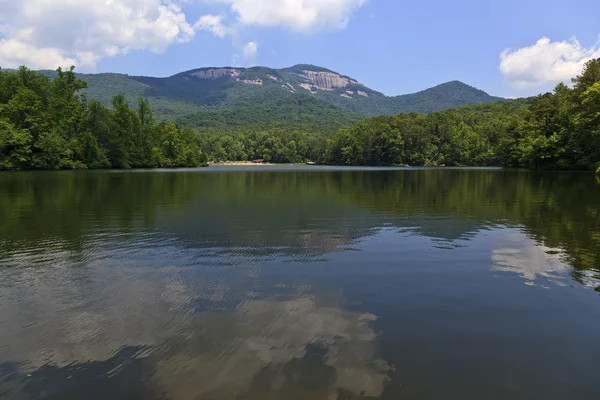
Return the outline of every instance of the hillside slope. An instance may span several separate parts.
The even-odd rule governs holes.
[[[293,95],[309,95],[317,99],[364,116],[391,115],[403,112],[415,112],[428,113],[458,106],[487,103],[502,100],[458,81],[453,81],[416,93],[390,97],[369,88],[352,78],[321,67],[304,64],[282,69],[273,69],[265,67],[239,68],[228,67],[195,69],[164,78],[133,76],[111,73],[77,75],[88,83],[87,96],[101,101],[107,105],[115,94],[122,93],[131,101],[140,96],[148,97],[158,117],[173,118],[202,110],[272,103]],[[52,71],[43,71],[50,77],[56,74]]]
[[[259,104],[250,104],[212,109],[205,109],[183,115],[176,118],[176,122],[181,125],[200,127],[232,127],[245,125],[270,124],[282,123],[295,125],[300,124],[312,124],[321,126],[338,127],[347,126],[363,120],[368,117],[332,105],[306,94],[287,94],[273,101]]]

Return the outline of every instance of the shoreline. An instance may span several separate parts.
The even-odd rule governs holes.
[[[263,163],[241,162],[224,162],[222,163],[209,163],[208,166],[263,166],[286,166],[305,165],[305,163]]]

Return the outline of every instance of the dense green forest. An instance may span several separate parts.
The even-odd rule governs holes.
[[[202,129],[198,131],[201,145],[208,155],[210,160],[221,161],[246,161],[256,159],[263,159],[268,162],[279,163],[299,163],[311,160],[322,162],[326,150],[327,138],[335,134],[338,128],[326,125],[308,124],[262,124],[234,127],[219,126],[207,129]]]
[[[323,161],[327,163],[346,165],[390,165],[405,164],[414,165],[437,164],[474,166],[496,165],[537,169],[596,170],[600,173],[600,59],[588,61],[582,74],[574,78],[572,89],[562,83],[557,85],[553,93],[542,94],[534,98],[458,108],[427,114],[401,114],[391,117],[377,117],[340,130],[337,134],[327,140],[326,152]]]
[[[122,94],[113,97],[110,109],[95,100],[87,101],[81,91],[87,85],[72,72],[59,70],[52,81],[43,74],[22,68],[16,72],[0,72],[0,169],[25,169],[167,167],[204,165],[207,161],[245,161],[259,158],[278,163],[302,162],[310,160],[325,164],[378,166],[391,165],[505,166],[536,169],[597,170],[600,174],[600,58],[587,63],[583,72],[573,79],[572,88],[561,83],[551,92],[531,98],[461,107],[427,114],[411,113],[377,117],[362,121],[362,117],[307,95],[282,96],[256,104],[249,103],[225,108],[199,111],[171,122],[155,122],[148,100],[138,97],[137,108],[131,108]]]
[[[303,94],[286,94],[271,101],[257,104],[250,102],[233,107],[202,110],[195,113],[185,115],[177,118],[176,122],[182,125],[200,127],[235,126],[258,124],[264,124],[284,122],[288,124],[312,124],[334,126],[340,127],[349,125],[367,118],[321,101],[309,95]]]
[[[468,105],[484,104],[504,100],[498,97],[491,96],[483,91],[470,86],[460,81],[450,81],[416,93],[389,97],[377,92],[367,92],[369,97],[351,100],[340,96],[339,93],[326,91],[318,95],[326,101],[360,114],[369,116],[390,115],[413,112],[422,113],[428,113]],[[364,87],[350,85],[347,89],[365,91]]]
[[[333,106],[346,110],[347,114],[358,114],[364,118],[381,115],[392,115],[404,112],[414,112],[427,113],[460,106],[493,102],[501,99],[458,81],[449,82],[415,93],[396,96],[387,96],[363,85],[349,77],[321,67],[305,64],[300,64],[288,68],[274,69],[260,66],[248,68],[202,68],[183,72],[164,78],[125,75],[116,73],[82,74],[76,73],[77,78],[87,82],[88,86],[81,92],[110,108],[114,95],[123,94],[133,107],[137,107],[136,101],[138,97],[148,98],[156,119],[164,121],[180,118],[198,120],[196,113],[213,112],[222,108],[246,107],[278,101],[290,101],[295,97],[310,97],[323,108]],[[40,72],[52,79],[58,75],[56,71],[45,70]],[[316,77],[310,74],[323,74]]]
[[[173,122],[157,123],[153,117],[148,101],[140,97],[136,111],[131,109],[123,95],[113,96],[111,109],[106,107],[96,100],[87,101],[79,92],[86,87],[86,83],[76,78],[72,68],[68,72],[58,69],[56,77],[51,80],[43,74],[22,67],[16,72],[0,72],[0,169],[70,169],[93,168],[174,167],[206,165],[206,157],[201,150],[197,134],[189,129],[179,129]]]

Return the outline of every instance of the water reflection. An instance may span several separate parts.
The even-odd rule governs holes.
[[[589,395],[599,369],[590,354],[600,350],[594,338],[600,334],[598,296],[591,288],[600,291],[600,187],[590,175],[474,170],[327,170],[302,168],[282,171],[101,172],[0,174],[0,398],[244,399],[474,398],[532,398],[544,394]],[[440,388],[431,387],[432,376]]]
[[[600,186],[587,174],[539,174],[523,172],[454,170],[402,171],[308,171],[300,169],[282,172],[232,172],[210,173],[195,172],[129,173],[30,173],[0,174],[0,259],[21,254],[24,250],[34,252],[41,246],[80,251],[92,240],[102,244],[107,237],[123,244],[129,236],[160,234],[163,240],[173,239],[192,247],[227,249],[308,250],[315,253],[326,253],[358,239],[382,226],[414,227],[422,235],[452,241],[497,224],[524,226],[528,234],[548,247],[564,249],[578,269],[600,269],[600,222]],[[150,236],[147,243],[152,246],[157,238]]]
[[[340,291],[321,293],[309,287],[279,286],[279,295],[274,287],[267,293],[255,292],[237,293],[245,288],[232,288],[219,279],[189,277],[189,271],[170,268],[149,271],[142,269],[117,269],[98,271],[62,268],[40,271],[23,267],[19,281],[28,281],[28,285],[4,285],[0,314],[3,324],[3,340],[2,359],[13,361],[10,373],[4,372],[5,379],[16,373],[10,394],[25,393],[61,398],[76,397],[90,380],[96,386],[109,385],[111,398],[129,398],[133,393],[143,399],[147,392],[162,393],[169,399],[212,399],[261,398],[270,390],[286,398],[337,398],[337,394],[380,396],[388,378],[389,365],[378,357],[376,335],[370,324],[377,318],[374,314],[346,311]],[[205,311],[206,301],[222,305],[220,312]],[[228,311],[226,305],[235,297],[245,298],[234,308]],[[243,271],[250,283],[258,278]],[[131,387],[121,383],[139,378]],[[51,380],[51,386],[42,384]]]
[[[341,390],[355,395],[380,396],[383,390],[389,368],[386,362],[376,358],[376,335],[369,326],[369,322],[375,319],[375,315],[350,312],[328,304],[321,304],[318,298],[312,296],[287,300],[249,300],[240,305],[234,312],[201,316],[193,321],[193,334],[180,345],[188,350],[160,360],[156,368],[156,382],[172,398],[237,399],[247,394],[249,398],[263,398],[270,391],[279,398],[306,398],[324,399],[335,398]],[[198,350],[189,352],[190,348]]]
[[[104,361],[91,361],[71,364],[61,367],[47,364],[34,371],[23,378],[16,363],[0,363],[0,377],[3,390],[0,390],[0,398],[8,398],[17,400],[34,399],[48,399],[77,400],[83,397],[94,400],[113,399],[140,399],[161,400],[165,398],[162,394],[147,386],[145,381],[151,372],[144,363],[144,358],[135,358],[141,349],[135,348],[124,348],[109,359]]]
[[[493,250],[491,258],[493,262],[492,271],[516,273],[526,280],[528,284],[533,284],[538,278],[545,278],[552,281],[556,284],[558,280],[562,280],[566,272],[571,270],[570,266],[566,263],[564,252],[560,249],[552,249],[536,242],[523,233],[517,230],[509,230],[504,232],[503,236],[498,244],[497,248]]]
[[[600,269],[600,186],[588,174],[540,174],[525,172],[456,170],[398,171],[325,171],[300,169],[282,172],[173,172],[107,173],[101,172],[0,174],[0,258],[4,264],[26,252],[36,255],[39,247],[84,252],[88,243],[93,248],[111,238],[115,244],[126,244],[135,238],[143,245],[155,246],[156,240],[176,242],[194,248],[213,249],[218,257],[221,250],[252,249],[259,251],[323,254],[336,250],[374,232],[382,226],[413,227],[419,234],[451,242],[472,235],[492,225],[523,226],[529,236],[550,248],[562,248],[577,269]],[[139,238],[140,234],[148,238],[144,243]]]

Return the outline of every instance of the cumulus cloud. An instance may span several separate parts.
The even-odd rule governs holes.
[[[17,40],[9,39],[0,39],[0,67],[16,67],[21,65],[25,65],[37,68],[55,68],[58,66],[69,66],[77,64],[77,59],[66,56],[60,49],[52,48],[37,48],[34,46]]]
[[[588,48],[584,47],[574,38],[570,40],[553,42],[548,37],[543,37],[531,46],[518,49],[508,49],[501,53],[500,71],[511,85],[517,88],[524,89],[531,88],[568,81],[580,73],[585,63],[590,60],[600,56],[600,49],[597,44]]]
[[[239,22],[244,25],[269,26],[285,27],[298,31],[307,32],[324,29],[340,29],[346,27],[353,12],[365,4],[368,0],[245,0],[217,0],[230,6],[232,10],[238,15]]]
[[[226,27],[222,22],[223,18],[222,16],[214,15],[203,15],[194,25],[194,30],[202,30],[211,32],[215,36],[222,38],[232,33],[231,29]]]
[[[186,20],[185,13],[171,0],[66,0],[58,2],[54,0],[0,0],[0,65],[4,67],[14,67],[25,64],[33,68],[53,68],[72,65],[93,67],[100,59],[126,53],[132,50],[144,49],[159,53],[165,51],[170,44],[190,41],[194,36],[194,29]]]
[[[301,32],[312,32],[325,29],[340,29],[346,26],[353,13],[369,0],[202,0],[228,7],[235,17],[235,22],[229,26],[224,24],[224,15],[203,15],[193,25],[188,22],[185,14],[178,4],[186,4],[187,0],[0,0],[0,67],[15,67],[23,65],[36,69],[76,66],[93,68],[101,59],[127,53],[134,50],[147,50],[157,53],[163,52],[172,44],[192,41],[196,31],[206,31],[220,38],[231,36],[236,43],[240,28],[246,26],[282,27]],[[250,61],[256,56],[257,42],[250,42],[245,45],[239,57]]]
[[[244,61],[249,62],[253,62],[255,59],[257,55],[258,47],[258,43],[253,41],[252,42],[248,42],[243,48],[242,53],[242,57]]]

